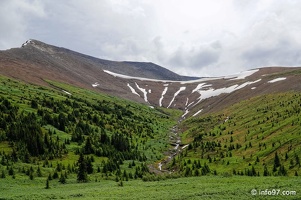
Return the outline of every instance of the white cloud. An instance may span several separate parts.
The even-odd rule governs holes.
[[[296,66],[301,64],[300,54],[301,46],[301,14],[301,2],[294,0],[223,0],[211,1],[203,0],[171,1],[149,0],[89,0],[85,1],[75,0],[64,1],[52,0],[37,1],[33,0],[5,0],[0,2],[0,24],[2,29],[0,33],[0,49],[4,49],[19,46],[28,38],[34,38],[52,44],[60,46],[101,58],[116,60],[148,61],[156,63],[172,70],[186,75],[213,76],[231,74],[251,68],[274,65]]]

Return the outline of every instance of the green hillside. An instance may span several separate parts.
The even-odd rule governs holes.
[[[210,172],[215,174],[234,175],[264,176],[277,175],[292,176],[301,174],[300,165],[301,141],[301,126],[300,117],[301,93],[287,92],[289,93],[273,94],[255,97],[241,102],[219,112],[215,114],[203,116],[198,118],[193,117],[185,121],[182,125],[183,132],[182,136],[184,144],[191,144],[182,152],[182,156],[178,156],[175,164],[170,168],[179,168],[187,173],[187,175],[193,175],[197,169],[196,163],[206,164],[210,167]]]
[[[38,177],[49,177],[49,179],[67,178],[71,174],[79,174],[82,166],[83,176],[78,181],[86,182],[92,179],[102,178],[118,180],[140,178],[148,171],[148,164],[161,159],[164,151],[168,149],[168,135],[170,127],[174,124],[179,111],[160,109],[154,109],[147,106],[86,90],[58,83],[47,81],[54,89],[32,85],[1,77],[0,82],[0,106],[1,110],[0,119],[0,171],[3,177],[11,176],[15,178],[19,176],[27,176],[31,179]]]
[[[47,80],[49,87],[37,86],[0,76],[0,199],[130,199],[213,199],[233,199],[233,196],[242,199],[250,199],[252,189],[259,191],[267,189],[286,190],[289,200],[300,196],[300,135],[300,108],[301,95],[293,92],[256,97],[239,103],[217,113],[196,118],[192,117],[177,125],[182,112],[174,109],[155,108],[114,97],[60,83]],[[183,147],[190,144],[164,166],[162,171],[158,170],[158,163],[175,153],[170,139],[174,132],[172,127],[179,127]]]

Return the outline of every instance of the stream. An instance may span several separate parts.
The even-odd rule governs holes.
[[[170,145],[172,145],[172,147],[168,150],[170,151],[165,152],[166,157],[160,162],[158,164],[158,170],[160,170],[162,172],[171,172],[166,169],[167,165],[171,162],[174,157],[178,155],[181,151],[187,147],[188,147],[188,145],[184,145],[184,147],[181,142],[181,138],[179,134],[180,130],[179,131],[178,125],[174,125],[176,126],[173,126],[170,132],[169,141],[170,139]]]

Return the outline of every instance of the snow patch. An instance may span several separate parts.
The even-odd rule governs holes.
[[[22,47],[24,47],[28,44],[29,44],[33,41],[30,40],[27,40],[26,42],[22,44]]]
[[[260,79],[257,80],[252,82],[249,82],[249,81],[240,85],[234,85],[227,88],[221,88],[214,90],[216,89],[211,88],[207,90],[198,90],[198,92],[201,96],[198,98],[199,100],[195,105],[199,103],[201,101],[208,98],[218,96],[221,94],[226,93],[230,93],[243,88],[247,86],[258,82],[262,80]]]
[[[253,74],[258,71],[259,71],[259,69],[256,69],[247,71],[237,74],[228,76],[214,77],[210,77],[202,78],[194,80],[186,81],[180,81],[166,80],[154,79],[139,77],[130,76],[116,73],[108,70],[103,70],[104,72],[113,76],[125,79],[134,79],[144,81],[150,81],[167,83],[163,85],[166,86],[168,86],[167,82],[168,83],[176,83],[185,84],[196,83],[213,80],[223,79],[227,79],[234,80],[243,79]]]
[[[268,81],[268,83],[274,83],[279,81],[286,80],[286,77],[282,77],[278,78]]]
[[[258,80],[251,82],[249,82],[249,81],[241,85],[234,89],[237,90],[243,88],[246,86],[256,83],[261,81],[261,79],[258,79]]]
[[[185,105],[185,107],[187,107],[189,100],[189,98],[187,97]]]
[[[180,89],[174,94],[173,98],[170,103],[168,107],[166,108],[169,108],[173,102],[175,98],[180,92],[185,90],[187,88],[185,87],[180,87]]]
[[[149,88],[148,93],[151,93],[151,89],[150,90]]]
[[[71,93],[64,90],[62,90],[63,92],[69,95],[73,95]]]
[[[202,109],[198,111],[194,114],[193,113],[193,117],[194,117],[200,113],[201,113],[203,109]]]
[[[162,169],[162,165],[161,161],[158,165],[159,170],[161,171]]]
[[[196,92],[201,89],[205,87],[213,86],[210,84],[206,85],[206,83],[201,83],[199,84],[198,84],[196,88],[193,90],[192,89],[192,93]]]
[[[182,148],[182,150],[188,147],[189,145],[188,143],[186,146],[185,144]]]
[[[191,106],[194,102],[194,101],[190,103],[189,103],[187,107]]]
[[[184,118],[189,112],[188,108],[186,111],[185,109],[185,113],[180,117]]]
[[[259,71],[259,69],[253,69],[255,70],[251,70],[238,73],[240,74],[236,74],[229,76],[224,77],[227,78],[233,78],[229,80],[235,80],[244,79],[249,76],[250,76],[255,73]],[[236,77],[234,78],[231,77]]]
[[[94,82],[96,83],[92,84],[92,87],[96,87],[100,85],[99,84],[98,82]]]
[[[132,93],[138,95],[140,98],[140,96],[135,90],[128,82],[127,85],[130,89]]]
[[[154,79],[139,77],[130,76],[116,73],[112,72],[108,70],[102,70],[106,73],[112,75],[112,76],[121,78],[126,79],[134,79],[143,81],[147,81],[162,82],[166,83],[167,82],[180,82],[178,81],[164,80]]]
[[[139,87],[139,85],[135,82],[137,88],[144,94],[144,98],[145,102],[148,102],[147,95],[147,93],[146,89]]]
[[[255,87],[250,88],[253,90],[254,90],[257,88]]]
[[[159,106],[162,107],[162,101],[164,97],[164,96],[166,93],[168,89],[168,87],[165,87],[161,95],[161,98],[159,100]],[[167,83],[167,85],[168,85],[168,84]]]

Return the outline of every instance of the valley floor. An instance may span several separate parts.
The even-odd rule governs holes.
[[[23,177],[16,177],[16,179],[7,178],[0,180],[0,199],[158,199],[239,199],[301,199],[301,177],[258,177],[236,176],[227,177],[215,176],[203,176],[201,177],[196,177],[172,179],[150,182],[144,182],[140,180],[124,181],[123,186],[119,186],[117,182],[110,180],[91,181],[87,183],[76,183],[75,179],[69,178],[67,184],[61,184],[56,180],[51,180],[49,189],[45,189],[45,178],[37,178],[33,180]]]

